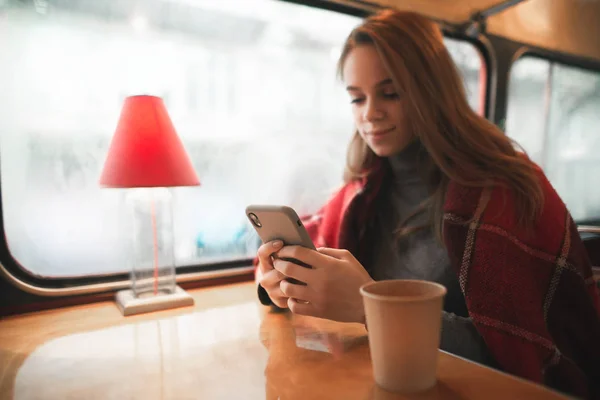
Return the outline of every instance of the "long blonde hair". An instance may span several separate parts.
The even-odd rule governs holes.
[[[344,63],[350,52],[357,46],[374,45],[398,92],[407,99],[405,114],[409,116],[408,128],[422,144],[426,151],[424,166],[428,171],[428,182],[432,188],[431,195],[419,210],[431,210],[432,224],[437,235],[441,238],[443,205],[447,186],[450,180],[469,187],[487,187],[500,184],[510,188],[514,196],[518,223],[530,229],[541,212],[544,198],[535,165],[522,153],[515,149],[516,144],[493,124],[473,111],[468,103],[462,78],[443,42],[442,33],[435,23],[423,16],[410,12],[384,10],[366,19],[350,33],[343,48],[338,65],[338,74],[343,78]],[[344,177],[345,182],[364,177],[375,165],[378,158],[356,131],[348,148],[347,161]],[[400,234],[410,233],[413,229],[399,229]]]

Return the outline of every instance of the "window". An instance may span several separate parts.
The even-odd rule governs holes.
[[[483,78],[482,74],[485,70],[484,58],[476,47],[466,42],[448,38],[444,38],[445,45],[462,75],[465,85],[466,92],[469,104],[474,110],[478,110],[481,115],[484,115],[483,108],[484,105],[482,96],[486,83]]]
[[[581,69],[533,57],[524,57],[515,62],[511,72],[507,119],[506,124],[507,134],[516,140],[536,163],[543,168],[548,178],[566,204],[576,221],[581,222],[600,222],[600,187],[597,183],[600,175],[600,102],[600,73]]]
[[[344,38],[360,20],[348,15],[274,0],[156,0],[132,3],[119,0],[52,0],[29,2],[6,0],[0,8],[0,77],[3,94],[0,98],[1,175],[6,237],[12,254],[26,270],[41,277],[67,277],[128,271],[124,262],[127,252],[119,226],[121,193],[114,189],[99,189],[98,180],[125,95],[147,93],[163,97],[176,128],[192,160],[202,184],[201,188],[174,188],[175,256],[178,267],[253,256],[259,243],[243,212],[249,203],[290,204],[301,214],[315,212],[341,182],[347,143],[352,132],[350,109],[343,87],[336,79],[335,66]],[[464,73],[473,106],[478,107],[480,56],[470,44],[447,39],[447,44]]]

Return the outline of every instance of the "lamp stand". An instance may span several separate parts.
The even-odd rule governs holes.
[[[126,220],[131,222],[131,226],[124,226],[123,230],[132,232],[131,253],[131,288],[117,292],[115,299],[118,306],[124,316],[194,305],[194,301],[192,297],[176,284],[176,273],[174,261],[174,242],[172,208],[172,194],[168,188],[160,188],[152,187],[128,189],[125,199],[131,218]]]
[[[154,295],[135,297],[132,289],[117,292],[115,297],[117,305],[124,316],[134,315],[138,314],[182,307],[194,305],[194,298],[186,292],[181,287],[176,286],[174,292]]]

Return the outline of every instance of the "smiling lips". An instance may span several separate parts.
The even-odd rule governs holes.
[[[369,132],[369,136],[376,138],[383,136],[391,132],[396,128],[394,127],[390,127],[392,128],[384,129],[373,130]]]

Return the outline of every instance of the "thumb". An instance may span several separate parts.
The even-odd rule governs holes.
[[[325,255],[341,260],[345,260],[349,254],[348,250],[342,249],[338,249],[321,247],[317,249],[318,252]]]

